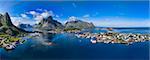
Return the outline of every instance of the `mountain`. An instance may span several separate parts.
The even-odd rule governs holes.
[[[72,21],[67,21],[65,24],[65,29],[80,29],[78,30],[86,29],[90,29],[95,27],[93,23],[89,23],[84,21],[78,20],[70,20]]]
[[[32,26],[29,24],[22,24],[22,23],[17,26],[17,27],[24,30],[29,31],[33,31],[33,26]]]
[[[53,19],[52,16],[47,17],[49,18],[45,18],[39,22],[36,26],[36,28],[40,29],[41,30],[52,30],[59,29],[63,29],[64,27],[61,23]]]
[[[17,28],[14,24],[13,26],[13,22],[12,24],[10,17],[8,13],[3,14],[5,15],[0,14],[0,33],[3,33],[15,36],[27,33],[29,32],[22,29]]]

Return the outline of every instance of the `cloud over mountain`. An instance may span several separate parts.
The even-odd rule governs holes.
[[[50,16],[55,16],[53,12],[54,11],[43,9],[37,9],[29,11],[28,11],[24,13],[20,14],[20,16],[15,17],[11,17],[12,21],[15,25],[18,25],[19,23],[32,24],[30,25],[38,23],[44,18],[46,18]],[[29,17],[29,15],[30,15],[30,16]],[[58,15],[57,16],[58,18]]]
[[[74,21],[78,19],[76,18],[78,17],[73,16],[69,17],[68,21],[69,20]]]
[[[80,17],[72,16],[69,17],[69,19],[63,20],[62,23],[64,23],[68,21],[69,20],[70,22],[70,20],[74,21],[78,19],[80,19],[84,21],[91,22],[93,22],[95,26],[100,26],[115,27],[128,27],[143,26],[150,26],[148,22],[150,21],[146,19],[133,19],[129,18],[115,17],[105,17],[95,18],[91,16],[93,15],[87,14],[84,15]],[[47,18],[49,16],[53,16],[55,18],[60,18],[59,20],[61,20],[61,19],[59,15],[54,14],[53,11],[44,9],[34,9],[36,10],[31,10],[24,13],[20,14],[20,16],[13,16],[11,17],[13,24],[17,26],[18,24],[22,23],[27,24],[31,24],[31,25],[39,23],[43,18]],[[137,20],[139,21],[134,21]]]

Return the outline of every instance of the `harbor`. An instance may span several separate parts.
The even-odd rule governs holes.
[[[150,39],[150,34],[139,34],[125,33],[117,33],[113,32],[103,33],[95,33],[86,32],[82,33],[76,33],[75,35],[79,38],[83,38],[90,39],[91,43],[108,43],[106,44],[110,43],[114,43],[127,44],[131,44],[135,42],[140,42],[149,41]]]

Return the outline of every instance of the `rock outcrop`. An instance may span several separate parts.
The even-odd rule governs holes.
[[[17,26],[17,27],[24,30],[29,31],[34,31],[33,28],[33,26],[29,24],[22,24],[22,23]]]
[[[45,18],[39,22],[36,26],[36,28],[40,29],[41,30],[52,30],[59,29],[63,29],[64,27],[61,23],[53,19],[52,16],[47,17],[49,18]]]
[[[86,29],[90,29],[95,27],[93,23],[90,23],[79,20],[74,20],[72,21],[67,21],[65,24],[65,29],[71,29],[69,28],[74,29],[80,29],[78,30]]]

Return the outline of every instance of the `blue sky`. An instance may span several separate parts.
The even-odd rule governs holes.
[[[149,22],[149,2],[147,1],[0,1],[0,13],[9,12],[10,16],[11,15],[13,22],[20,22],[34,24],[35,21],[40,21],[39,18],[41,16],[46,16],[44,17],[51,15],[56,19],[61,22],[63,23],[68,20],[69,20],[70,17],[72,17],[76,19],[80,19],[85,21],[92,22],[97,26],[104,26],[121,27],[145,27],[150,26],[148,22]],[[34,15],[35,14],[37,15]]]

